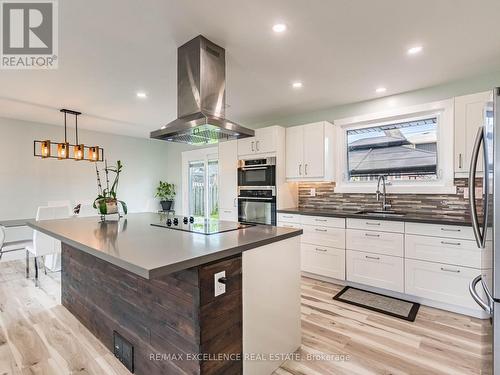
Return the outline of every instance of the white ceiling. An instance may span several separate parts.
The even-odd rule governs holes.
[[[375,1],[361,0],[181,0],[72,0],[59,2],[60,22],[59,70],[50,71],[0,71],[0,116],[47,123],[61,123],[62,116],[55,110],[63,107],[83,111],[80,126],[101,131],[147,137],[149,132],[176,118],[176,48],[200,33],[227,49],[227,118],[246,124],[342,104],[376,98],[375,88],[382,85],[387,87],[386,95],[417,89],[500,69],[500,39],[496,30],[500,13],[500,1],[496,0],[379,0]],[[417,56],[409,57],[405,51],[414,44],[423,44],[424,52]],[[270,27],[280,20],[289,26],[285,34],[274,34]],[[291,89],[293,80],[302,80],[305,86],[299,90]],[[140,90],[148,92],[148,99],[137,99],[135,93]]]

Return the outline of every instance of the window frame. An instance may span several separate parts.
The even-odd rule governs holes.
[[[454,144],[454,103],[452,98],[446,100],[408,107],[392,109],[386,111],[343,119],[335,121],[337,154],[336,169],[336,180],[335,193],[373,193],[376,189],[376,181],[348,181],[347,144],[347,130],[366,128],[399,122],[432,117],[437,117],[437,144],[438,154],[437,179],[425,181],[421,180],[392,181],[388,182],[387,193],[440,194],[453,194],[457,192],[454,183],[454,166],[453,162]]]

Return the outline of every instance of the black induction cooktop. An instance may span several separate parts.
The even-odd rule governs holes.
[[[201,217],[173,216],[150,225],[169,229],[183,231],[208,235],[238,230],[253,226],[255,224],[246,224],[228,221],[223,221],[216,219],[209,219]]]

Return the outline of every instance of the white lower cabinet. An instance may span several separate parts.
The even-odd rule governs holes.
[[[219,220],[226,221],[238,221],[238,212],[237,208],[227,209],[221,208],[219,211]]]
[[[474,241],[472,230],[469,226],[460,226],[376,220],[329,218],[284,213],[278,215],[279,225],[303,229],[304,233],[301,240],[301,263],[302,271],[317,275],[397,292],[423,299],[422,303],[461,313],[482,317],[482,311],[469,294],[469,284],[473,278],[486,271],[484,267],[491,263],[491,241],[487,241],[487,249],[479,249]],[[483,301],[487,298],[482,294]]]
[[[355,250],[402,257],[403,255],[403,249],[404,235],[400,233],[381,232],[352,229],[347,229],[346,238],[346,248],[350,250]]]
[[[353,282],[360,283],[376,287],[400,292],[404,292],[403,258],[399,257],[351,250],[346,250],[346,279]]]
[[[475,268],[481,268],[481,254],[482,250],[478,248],[475,241],[459,239],[454,239],[438,237],[432,237],[413,235],[405,235],[405,254],[406,258],[442,263]]]
[[[306,225],[302,225],[303,231],[304,231],[302,239],[303,243],[315,244],[323,246],[345,249],[345,230],[340,228],[336,228],[316,226]]]
[[[409,259],[405,259],[405,293],[441,302],[473,309],[478,310],[481,309],[468,293],[469,284],[473,278],[481,274],[481,270],[472,268]],[[486,300],[485,296],[481,297]]]
[[[301,262],[303,271],[342,280],[345,279],[345,250],[324,246],[302,243],[301,246]]]

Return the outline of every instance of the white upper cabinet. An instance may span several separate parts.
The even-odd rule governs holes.
[[[472,150],[478,128],[484,124],[484,112],[487,103],[492,100],[492,91],[478,93],[457,97],[455,99],[455,172],[460,175],[465,175],[469,170]],[[482,154],[478,162],[478,171],[483,171],[483,165]]]
[[[303,153],[304,175],[311,178],[323,178],[325,175],[325,147],[323,147],[325,140],[325,125],[320,123],[321,124],[314,124],[306,127],[304,133],[304,149]]]
[[[278,130],[276,126],[270,126],[272,127],[261,128],[255,130],[255,136],[251,137],[245,138],[238,140],[238,155],[241,156],[256,154],[260,154],[271,153],[276,152],[277,138],[277,132]]]
[[[221,217],[221,220],[237,220],[237,174],[238,152],[238,143],[235,139],[231,141],[222,142],[218,144],[219,166],[219,205]]]
[[[334,173],[333,140],[334,130],[333,125],[327,122],[318,122],[299,126],[291,127],[286,129],[286,177],[289,180],[302,181],[332,181]]]
[[[286,178],[297,178],[301,177],[303,171],[302,168],[302,164],[304,152],[303,126],[294,126],[296,127],[286,128]]]

